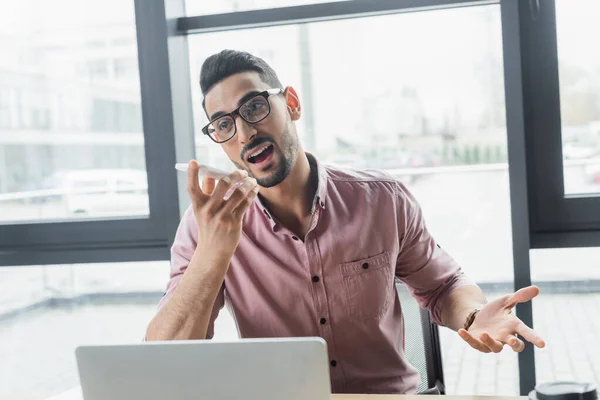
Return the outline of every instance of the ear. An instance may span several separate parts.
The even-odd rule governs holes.
[[[290,86],[285,89],[283,94],[286,100],[287,109],[292,121],[299,120],[301,115],[301,106],[299,98],[294,88]]]

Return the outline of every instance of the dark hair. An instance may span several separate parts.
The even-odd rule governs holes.
[[[262,81],[268,84],[273,88],[283,88],[281,83],[274,70],[262,59],[246,52],[231,50],[224,50],[219,53],[212,55],[205,60],[201,68],[200,77],[200,85],[203,96],[216,84],[232,75],[243,72],[254,71],[258,73]]]

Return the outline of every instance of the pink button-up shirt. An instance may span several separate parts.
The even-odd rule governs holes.
[[[318,174],[318,186],[313,206],[313,220],[304,242],[279,223],[257,198],[244,217],[241,239],[232,259],[222,288],[215,303],[207,337],[213,338],[214,321],[222,307],[227,304],[236,321],[240,336],[246,338],[319,336],[326,340],[331,364],[330,370],[333,393],[414,393],[420,383],[419,372],[404,359],[404,320],[395,288],[395,278],[402,280],[421,306],[429,310],[434,322],[439,323],[444,300],[454,289],[472,283],[453,259],[437,245],[426,229],[420,207],[405,186],[389,175],[376,171],[358,171],[322,165],[309,154],[312,172]],[[197,227],[192,211],[188,209],[181,222],[172,249],[171,279],[161,305],[171,297],[184,273],[195,250],[197,239]]]

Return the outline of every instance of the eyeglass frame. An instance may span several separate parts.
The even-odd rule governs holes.
[[[237,115],[248,124],[256,124],[261,122],[269,116],[272,108],[269,99],[270,96],[284,93],[284,89],[278,88],[273,89],[269,89],[262,92],[258,93],[247,100],[236,109],[229,113],[221,115],[208,122],[208,124],[201,129],[202,133],[206,135],[214,142],[220,144],[224,143],[234,138],[237,133],[237,125],[235,116]],[[264,117],[257,121],[251,122],[247,120],[238,111],[249,102],[259,96],[264,97],[268,104],[269,108],[268,112]],[[234,122],[234,133],[227,139],[223,141],[218,141],[214,139],[208,131],[208,127],[216,121],[229,115]]]

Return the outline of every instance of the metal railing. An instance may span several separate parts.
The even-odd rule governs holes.
[[[111,193],[134,192],[144,191],[148,189],[147,184],[142,184],[138,185],[117,186],[113,188],[104,187],[98,188],[63,188],[45,189],[25,191],[18,192],[0,193],[0,202],[7,201],[17,201],[48,197],[58,197],[76,195],[105,194]]]

